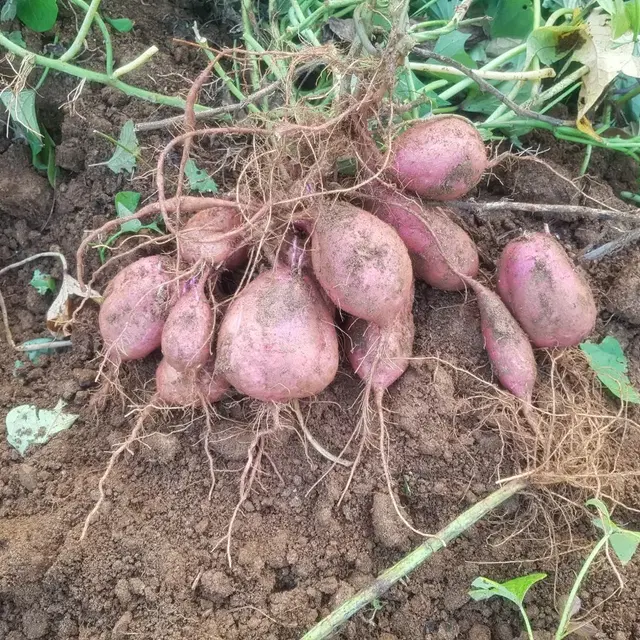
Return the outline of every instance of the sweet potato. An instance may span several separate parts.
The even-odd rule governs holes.
[[[210,355],[210,347],[213,335],[214,317],[214,312],[211,305],[204,292],[204,277],[198,282],[191,281],[186,283],[184,292],[170,311],[163,329],[161,345],[163,355],[168,364],[178,371],[183,372],[190,368],[198,368],[205,364]]]
[[[126,361],[145,357],[160,346],[163,328],[173,300],[173,288],[169,259],[158,256],[151,256],[137,261],[121,270],[106,289],[104,301],[101,306],[99,314],[99,329],[110,358],[119,361]]]
[[[375,391],[384,390],[393,384],[407,369],[412,352],[415,328],[413,316],[410,305],[406,310],[398,314],[395,321],[384,327],[356,318],[349,319],[345,325],[347,355],[354,372],[363,380],[369,383]]]
[[[417,200],[391,189],[380,183],[370,183],[364,190],[364,207],[396,230],[410,252],[415,276],[435,288],[445,290],[458,290],[464,288],[464,283],[454,271],[470,277],[476,277],[479,266],[479,261],[476,246],[468,234],[448,217],[446,208],[424,205]],[[444,257],[441,249],[447,253]]]
[[[183,372],[175,370],[163,357],[156,370],[156,384],[158,397],[167,404],[173,406],[191,406],[205,401],[211,403],[219,401],[229,391],[229,384],[222,378],[212,372],[214,366],[206,366],[199,370],[190,370]]]
[[[465,283],[471,287],[476,295],[481,317],[481,325],[486,349],[494,371],[501,384],[518,398],[529,403],[537,375],[537,369],[532,347],[525,333],[497,294],[470,278],[465,278]]]
[[[337,337],[332,316],[313,281],[307,277],[293,273],[289,267],[279,265],[263,273],[245,287],[230,305],[221,324],[217,342],[216,372],[221,375],[240,392],[262,401],[284,401],[312,396],[322,391],[335,377],[339,358]]]
[[[178,244],[180,257],[190,264],[203,260],[209,264],[216,266],[222,265],[229,269],[233,269],[239,266],[247,259],[248,250],[242,233],[231,235],[233,231],[239,228],[242,223],[242,217],[235,207],[215,207],[200,211],[191,217],[178,235]]]
[[[588,283],[575,267],[560,244],[548,233],[532,233],[512,241],[504,248],[498,264],[498,293],[536,347],[565,347],[577,345],[593,331],[597,315],[596,305]]]
[[[459,116],[443,115],[424,120],[410,127],[394,140],[392,147],[392,158],[391,163],[393,175],[400,186],[424,197],[435,200],[453,200],[465,195],[478,183],[488,165],[486,148],[476,128],[467,120]]]
[[[400,310],[410,303],[413,278],[411,262],[407,249],[394,229],[371,214],[350,204],[337,202],[322,211],[318,216],[312,235],[312,264],[315,276],[328,296],[338,308],[356,317],[384,326],[393,321]]]

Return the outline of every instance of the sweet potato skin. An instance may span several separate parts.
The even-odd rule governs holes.
[[[218,266],[222,265],[229,269],[237,268],[245,262],[249,253],[242,234],[221,237],[240,227],[243,219],[235,207],[214,207],[199,211],[190,218],[178,235],[179,256],[187,263],[194,264],[201,260],[211,265]]]
[[[216,372],[222,376],[236,389],[244,394],[262,401],[286,402],[291,399],[309,397],[321,392],[334,379],[339,363],[338,340],[331,313],[311,278],[296,274],[288,267],[279,265],[263,273],[245,287],[230,305],[221,324],[217,342]]]
[[[459,116],[446,115],[434,117],[420,122],[410,127],[394,140],[392,151],[392,171],[399,186],[426,198],[441,201],[457,199],[469,192],[479,181],[487,167],[488,162],[486,148],[476,128],[467,120]]]
[[[413,276],[410,256],[404,244],[394,229],[368,212],[347,203],[338,202],[323,210],[318,217],[312,235],[311,257],[314,274],[327,295],[338,308],[354,316],[383,326],[393,321],[402,308],[411,301]]]
[[[178,300],[169,313],[163,328],[161,346],[164,357],[171,366],[178,371],[183,372],[190,368],[196,369],[204,365],[209,359],[213,334],[214,320],[214,311],[204,292],[203,283],[192,283],[186,285],[187,290]]]
[[[125,361],[142,358],[148,355],[160,346],[162,333],[167,316],[174,298],[174,287],[168,259],[155,256],[136,261],[119,272],[105,291],[105,298],[99,311],[99,329],[110,360]]]
[[[349,319],[345,325],[347,357],[355,373],[376,391],[386,390],[407,370],[412,353],[415,330],[413,315],[410,307],[397,315],[395,321],[384,327],[356,318]]]
[[[574,347],[593,332],[597,316],[597,309],[593,295],[586,280],[575,267],[562,247],[549,233],[531,233],[508,243],[501,255],[498,265],[498,293],[536,347]]]
[[[459,290],[464,288],[464,283],[455,272],[471,277],[476,277],[479,267],[478,253],[474,242],[464,230],[452,221],[446,208],[423,204],[414,199],[379,183],[374,183],[366,188],[363,202],[366,209],[394,228],[405,244],[410,253],[415,277],[438,289],[445,290]],[[441,250],[446,251],[446,260]]]
[[[158,397],[167,405],[184,407],[193,406],[202,402],[214,403],[220,400],[228,393],[230,386],[224,379],[213,373],[213,365],[197,370],[191,369],[185,372],[176,371],[163,357],[156,370],[156,385]]]
[[[534,354],[529,340],[520,326],[497,294],[472,279],[467,279],[466,283],[471,287],[476,295],[481,317],[481,326],[487,352],[496,376],[502,385],[514,395],[526,402],[530,402],[537,375],[537,368]]]

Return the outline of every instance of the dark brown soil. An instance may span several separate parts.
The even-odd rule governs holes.
[[[337,469],[316,485],[327,465],[312,451],[308,458],[297,437],[281,438],[269,450],[273,468],[267,461],[234,529],[231,569],[220,541],[237,500],[239,476],[250,435],[213,443],[217,480],[211,503],[208,463],[202,443],[203,417],[198,414],[158,416],[147,437],[119,462],[107,485],[107,500],[83,543],[78,542],[83,521],[96,499],[96,487],[112,446],[126,438],[136,417],[116,401],[97,412],[90,407],[100,347],[93,307],[73,330],[73,349],[15,369],[16,356],[5,343],[0,353],[0,418],[16,405],[31,403],[49,409],[62,397],[80,417],[73,427],[22,457],[0,437],[0,639],[70,638],[101,639],[131,637],[170,640],[293,640],[420,541],[398,523],[390,506],[377,450],[370,446],[343,502],[337,506],[348,473]],[[553,598],[564,595],[596,535],[586,516],[573,525],[570,555],[550,556],[549,534],[541,519],[527,527],[534,498],[522,494],[469,531],[345,626],[341,638],[399,640],[436,639],[509,640],[520,635],[520,623],[513,607],[496,600],[474,604],[466,593],[477,575],[501,579],[538,569],[551,574],[526,600],[534,629],[549,632],[558,620]],[[86,86],[74,109],[57,109],[77,83],[52,72],[39,100],[40,112],[58,143],[58,163],[64,170],[53,204],[46,181],[31,169],[27,149],[18,141],[0,140],[0,259],[3,266],[43,250],[61,250],[71,262],[84,232],[113,215],[113,195],[123,188],[133,188],[152,198],[154,190],[149,174],[155,150],[169,139],[164,131],[142,136],[143,161],[132,183],[97,164],[109,158],[111,146],[92,131],[116,135],[125,120],[139,121],[170,112],[97,86]],[[499,465],[503,476],[512,470],[510,460],[502,460],[500,436],[468,409],[469,380],[444,366],[417,360],[386,396],[391,437],[390,467],[401,503],[417,529],[433,532],[494,489]],[[189,29],[193,9],[163,0],[150,4],[120,0],[108,3],[109,15],[135,18],[136,32],[117,37],[117,55],[127,59],[153,42],[161,47],[153,64],[129,80],[169,93],[185,92],[203,62],[170,38]],[[462,296],[416,286],[416,356],[436,356],[488,378],[490,369],[483,347],[476,307]],[[640,384],[640,329],[637,312],[640,253],[633,249],[586,268],[601,309],[597,333],[617,336],[631,360],[631,377]],[[602,639],[640,639],[640,573],[637,560],[622,571],[628,588],[608,601],[617,583],[604,560],[596,565],[580,596]],[[338,452],[356,426],[359,385],[344,366],[332,387],[304,409],[312,432],[328,449]],[[481,187],[480,197],[506,197],[537,202],[576,202],[575,191],[537,165],[504,168]],[[3,275],[0,284],[16,341],[45,336],[44,319],[48,301],[28,286],[34,264]],[[495,215],[491,219],[469,216],[462,220],[480,247],[483,273],[490,279],[500,246],[526,229],[542,229],[542,221],[519,215]],[[593,176],[582,184],[601,201],[616,203],[613,193],[634,183],[634,169],[623,158],[594,152]],[[551,231],[575,251],[609,237],[610,223],[550,222]],[[530,141],[549,148],[556,166],[574,176],[581,159],[580,147],[556,146],[548,136]],[[127,393],[146,388],[156,360],[122,368],[122,381]],[[219,427],[250,423],[253,406],[223,406]],[[639,486],[630,480],[621,497],[631,508],[640,508]],[[640,521],[636,512],[619,510],[616,517],[638,530]],[[59,276],[59,265],[44,261],[35,266]],[[555,549],[561,553],[569,544],[561,528]]]

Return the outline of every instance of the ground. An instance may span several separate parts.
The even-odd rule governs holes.
[[[218,480],[209,502],[210,475],[202,441],[202,416],[174,414],[159,418],[145,440],[122,458],[107,485],[107,500],[83,543],[79,542],[83,521],[96,498],[96,487],[112,446],[125,438],[135,418],[119,401],[97,412],[91,405],[100,349],[94,307],[84,314],[73,335],[73,349],[15,370],[15,355],[5,344],[0,353],[0,418],[12,407],[26,402],[52,408],[61,396],[80,417],[73,427],[22,457],[0,436],[0,639],[71,638],[253,639],[288,640],[297,637],[421,540],[398,523],[389,502],[377,451],[370,447],[343,502],[338,502],[348,473],[336,469],[319,482],[327,464],[312,451],[308,457],[296,436],[277,442],[237,523],[231,549],[233,564],[229,568],[224,547],[217,547],[237,501],[243,444],[225,440],[213,445]],[[517,459],[503,461],[500,437],[470,406],[468,378],[421,356],[438,357],[489,378],[476,309],[462,294],[436,292],[418,284],[414,309],[417,321],[414,364],[385,397],[391,435],[390,465],[401,502],[416,528],[432,533],[495,488],[496,479],[516,470]],[[552,550],[542,519],[524,528],[537,494],[533,492],[513,498],[347,624],[341,638],[403,640],[462,638],[508,640],[520,636],[520,624],[513,607],[496,600],[474,604],[466,593],[478,574],[500,579],[535,570],[548,571],[550,579],[533,589],[526,606],[541,639],[558,619],[554,603],[567,589],[596,533],[584,515],[574,522],[571,541],[560,536]],[[52,72],[39,100],[40,113],[59,144],[57,159],[64,172],[53,199],[45,179],[32,170],[22,142],[0,138],[0,261],[4,266],[40,251],[61,250],[71,262],[83,233],[113,215],[113,196],[129,183],[98,164],[109,157],[110,145],[92,131],[115,135],[126,119],[143,120],[170,113],[98,86],[86,87],[73,108],[57,109],[76,85],[72,79]],[[203,61],[170,40],[188,28],[195,8],[165,0],[150,5],[124,0],[106,4],[110,14],[136,19],[136,34],[120,36],[116,52],[126,58],[154,42],[161,49],[151,66],[131,80],[162,91],[184,93]],[[597,333],[617,336],[630,359],[632,379],[640,383],[639,252],[631,249],[585,268],[600,308]],[[622,571],[627,589],[608,601],[617,583],[605,562],[598,563],[580,595],[584,612],[592,609],[598,639],[640,639],[640,571],[637,561]],[[304,408],[311,431],[330,449],[338,452],[354,427],[359,385],[344,366],[332,387]],[[498,169],[473,196],[560,203],[580,201],[573,189],[541,167],[519,165]],[[32,264],[3,275],[0,284],[16,341],[43,336],[47,301],[28,285]],[[465,216],[462,221],[480,246],[482,273],[490,280],[500,247],[524,229],[542,229],[541,220],[511,213],[492,217]],[[582,186],[598,199],[616,205],[614,193],[633,185],[634,169],[624,158],[594,152],[591,175]],[[575,255],[611,228],[610,222],[551,221],[550,228]],[[168,139],[166,131],[142,136],[143,162],[132,186],[150,199],[155,192],[149,171],[155,149]],[[574,176],[581,160],[580,148],[533,136],[529,143],[547,148],[553,165]],[[153,373],[154,360],[123,369],[126,389],[142,389]],[[249,422],[252,407],[221,408],[228,421]],[[630,508],[640,508],[637,483],[629,481],[620,496]],[[640,517],[630,509],[615,514],[632,528],[640,528]],[[44,261],[38,267],[59,276],[58,266]],[[640,445],[632,438],[628,455],[640,454]]]

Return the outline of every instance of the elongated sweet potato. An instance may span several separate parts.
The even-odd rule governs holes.
[[[380,183],[372,183],[364,189],[364,207],[382,220],[394,228],[405,244],[411,255],[415,277],[422,280],[434,288],[445,290],[458,290],[464,288],[464,283],[454,271],[473,278],[478,274],[479,264],[478,254],[475,244],[468,234],[448,217],[446,208],[424,205],[417,200],[391,189]]]

